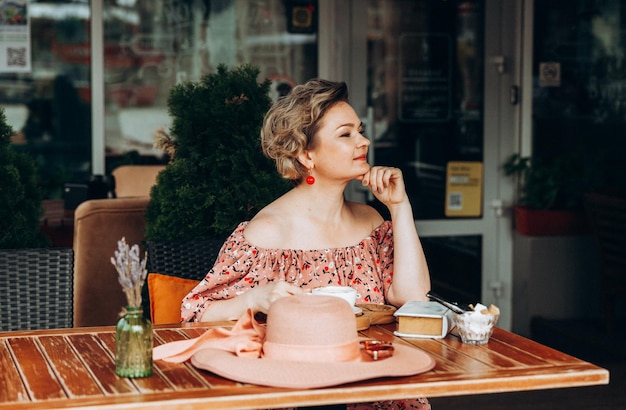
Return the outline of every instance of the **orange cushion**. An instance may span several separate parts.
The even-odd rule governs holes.
[[[181,304],[182,300],[200,281],[187,279],[155,273],[150,273],[147,278],[152,323],[156,324],[179,323],[181,314]]]

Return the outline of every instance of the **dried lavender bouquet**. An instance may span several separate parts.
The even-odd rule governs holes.
[[[142,288],[147,276],[147,271],[146,267],[147,259],[147,253],[144,254],[144,258],[140,260],[139,246],[136,244],[131,247],[126,243],[125,236],[118,243],[118,249],[114,253],[115,257],[111,257],[111,262],[115,267],[118,273],[118,280],[127,298],[128,307],[140,308],[142,299]]]

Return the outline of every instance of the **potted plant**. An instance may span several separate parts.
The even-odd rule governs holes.
[[[40,218],[43,212],[41,194],[37,182],[37,171],[35,161],[26,154],[14,151],[10,146],[11,137],[14,133],[12,127],[6,123],[5,109],[0,106],[0,249],[11,249],[38,248],[46,245],[46,239],[40,230]]]
[[[167,254],[179,254],[182,259],[169,265],[177,268],[176,276],[202,276],[212,267],[216,252],[226,238],[241,221],[248,220],[264,206],[288,189],[288,182],[279,177],[273,163],[262,155],[259,137],[263,119],[271,103],[268,80],[258,83],[259,68],[246,64],[230,70],[224,65],[220,65],[215,73],[206,75],[198,81],[178,84],[171,89],[168,99],[168,109],[173,121],[168,133],[163,130],[155,137],[155,145],[161,148],[172,160],[158,176],[156,185],[151,190],[151,199],[146,212],[146,237],[151,272],[157,272],[166,260],[156,267],[154,261]],[[154,243],[178,247],[176,252],[156,248]],[[190,242],[204,242],[205,251],[193,248]],[[201,258],[200,267],[189,258]],[[173,272],[161,271],[167,275]]]
[[[33,159],[26,154],[14,151],[10,146],[13,129],[7,124],[4,109],[0,107],[0,287],[6,291],[0,300],[0,309],[6,318],[0,326],[0,331],[45,328],[72,327],[72,300],[73,256],[72,248],[47,248],[48,240],[40,229],[40,217],[43,213],[41,194],[37,181],[37,168]],[[54,311],[50,312],[50,295],[54,295]]]
[[[576,151],[569,151],[550,160],[533,157],[523,157],[518,154],[511,155],[504,164],[503,168],[506,175],[518,178],[519,188],[518,202],[514,207],[514,213],[515,229],[522,234],[535,236],[548,235],[567,235],[584,233],[588,231],[582,203],[583,194],[590,189],[591,177],[586,174],[586,168],[581,154]]]

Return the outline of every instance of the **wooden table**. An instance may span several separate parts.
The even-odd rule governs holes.
[[[498,328],[486,346],[463,345],[456,336],[450,335],[441,340],[421,339],[400,339],[393,335],[394,325],[378,325],[361,332],[363,336],[417,346],[430,353],[436,360],[436,367],[429,372],[411,377],[385,378],[321,389],[295,390],[240,384],[194,368],[189,363],[175,364],[158,361],[154,363],[154,376],[141,379],[127,379],[116,377],[114,370],[114,329],[110,327],[13,332],[0,333],[0,409],[75,407],[105,406],[109,408],[148,409],[163,407],[170,409],[243,408],[266,408],[370,401],[416,397],[431,397],[505,392],[609,384],[609,371]],[[210,325],[155,326],[155,344],[199,336]]]

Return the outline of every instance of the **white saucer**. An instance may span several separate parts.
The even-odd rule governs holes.
[[[356,306],[352,306],[353,312],[354,310],[355,315],[359,315],[363,313],[362,309],[361,308]]]

